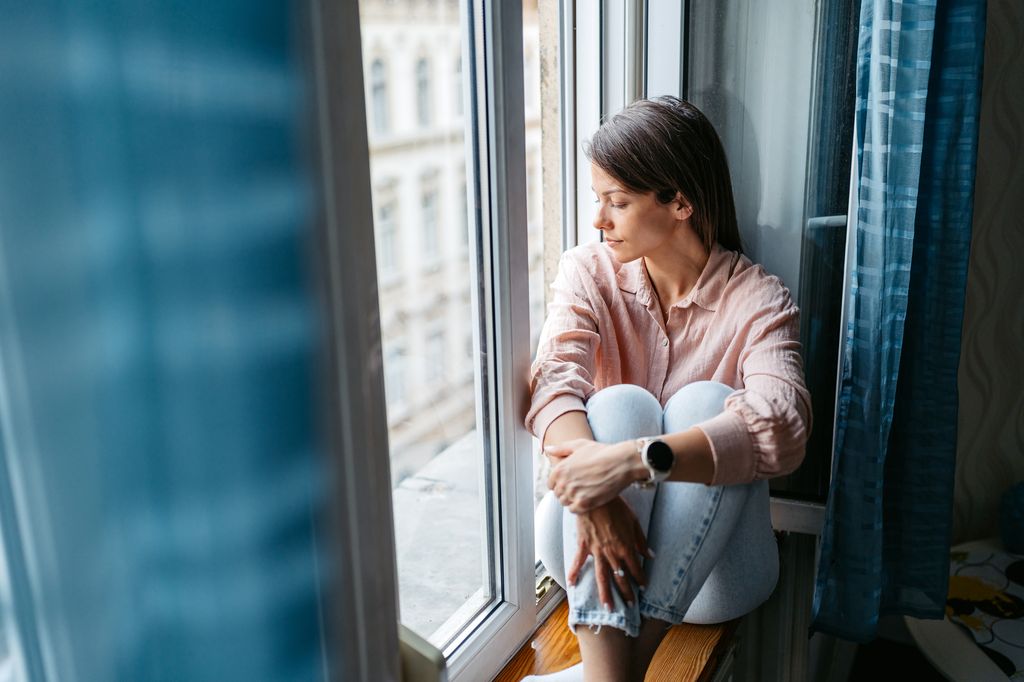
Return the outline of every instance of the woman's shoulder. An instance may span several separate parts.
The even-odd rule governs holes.
[[[723,303],[729,307],[761,311],[783,311],[791,308],[796,309],[790,290],[779,277],[769,272],[762,264],[753,262],[746,254],[730,251],[732,258],[728,282],[723,293]]]
[[[607,285],[615,282],[621,264],[611,256],[604,244],[599,242],[584,244],[568,249],[561,254],[560,269],[567,270],[567,274],[579,277],[587,283],[602,288]]]

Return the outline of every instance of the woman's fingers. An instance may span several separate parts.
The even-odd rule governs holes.
[[[649,558],[653,558],[655,553],[648,547],[643,530],[638,521],[634,519],[635,535],[636,540],[635,545],[638,553]]]
[[[582,567],[590,553],[586,543],[580,543],[576,555],[570,568],[566,576],[567,583],[571,586],[575,585],[579,573]]]
[[[609,612],[613,607],[613,601],[609,590],[610,570],[608,564],[599,554],[595,554],[594,559],[595,579],[598,590],[599,600]]]
[[[646,578],[635,553],[628,553],[622,560],[622,564],[627,574],[631,576],[638,585],[646,588]]]
[[[563,458],[571,455],[575,448],[578,447],[578,440],[571,440],[563,443],[546,445],[543,449],[543,452],[550,457]]]
[[[616,559],[612,558],[609,562],[611,568],[609,569],[618,590],[622,598],[628,605],[632,605],[634,600],[632,588],[629,583],[626,570],[622,567],[622,563],[616,563]]]

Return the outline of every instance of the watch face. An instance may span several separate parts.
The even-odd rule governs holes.
[[[646,449],[646,459],[650,466],[658,471],[667,473],[671,471],[672,466],[674,459],[674,455],[670,447],[663,441],[657,440],[649,443]]]

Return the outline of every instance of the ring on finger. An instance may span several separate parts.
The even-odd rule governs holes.
[[[625,576],[625,572],[622,568],[618,568],[613,571],[614,575],[618,577],[623,577]]]

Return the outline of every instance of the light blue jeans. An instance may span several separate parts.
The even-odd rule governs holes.
[[[654,618],[673,623],[710,624],[724,622],[746,614],[768,599],[775,587],[779,570],[778,548],[771,525],[768,481],[760,480],[747,484],[711,487],[700,483],[664,482],[651,489],[626,488],[621,495],[635,513],[655,556],[642,561],[649,586],[640,593],[635,582],[628,578],[636,598],[632,607],[627,606],[613,582],[609,587],[615,601],[612,610],[606,610],[599,598],[591,556],[583,566],[575,586],[566,587],[565,572],[577,553],[576,517],[564,509],[550,490],[536,509],[537,554],[556,582],[568,590],[569,626],[575,634],[577,624],[615,627],[636,638],[642,618]],[[642,387],[625,384],[608,387],[593,394],[587,403],[588,419],[596,441],[609,443],[685,430],[720,413],[732,388],[716,382],[703,381],[687,385],[670,398],[663,411],[658,400]]]

